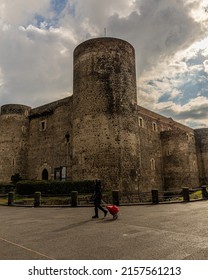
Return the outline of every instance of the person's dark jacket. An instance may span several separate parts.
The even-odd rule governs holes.
[[[102,195],[101,190],[99,186],[96,186],[95,188],[93,200],[94,200],[94,203],[100,203],[102,199]]]

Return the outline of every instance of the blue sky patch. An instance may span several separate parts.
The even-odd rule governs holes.
[[[188,66],[199,65],[203,64],[204,60],[206,59],[204,55],[202,55],[202,51],[200,50],[195,57],[193,57],[186,61],[186,62]]]
[[[41,15],[37,14],[36,13],[34,17],[35,21],[35,26],[39,28],[40,28],[42,23],[48,20]],[[46,28],[48,27],[46,26],[45,26]]]
[[[51,0],[51,4],[52,10],[56,12],[57,15],[59,15],[64,9],[65,8],[68,1],[69,0]]]

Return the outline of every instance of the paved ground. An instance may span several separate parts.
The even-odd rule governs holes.
[[[129,259],[133,260],[138,259],[144,260],[181,259],[208,259],[208,201],[201,201],[201,202],[173,204],[171,205],[160,205],[120,207],[120,214],[118,220],[113,220],[109,213],[105,219],[92,220],[93,208],[34,208],[12,207],[0,206],[0,260],[24,259],[29,260],[54,259],[61,260],[72,259],[76,260],[111,259]]]

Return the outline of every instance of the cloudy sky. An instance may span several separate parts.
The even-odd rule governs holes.
[[[11,103],[23,104],[35,107],[63,98],[72,94],[72,56],[74,48],[80,43],[86,39],[103,36],[106,27],[107,36],[120,38],[129,41],[134,47],[136,51],[138,98],[138,104],[151,110],[181,122],[194,128],[203,127],[208,127],[208,0],[73,0],[0,0],[0,105]]]

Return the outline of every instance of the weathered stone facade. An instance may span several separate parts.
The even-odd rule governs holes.
[[[15,173],[19,173],[24,179],[73,180],[80,180],[100,178],[107,189],[116,188],[121,190],[146,191],[155,188],[162,190],[174,190],[185,186],[194,187],[207,183],[208,177],[208,129],[199,129],[195,130],[143,108],[137,104],[135,57],[134,49],[128,42],[113,38],[96,38],[82,43],[74,50],[74,86],[73,95],[64,99],[33,109],[27,106],[15,104],[1,106],[0,125],[0,181],[10,181],[11,176]]]

